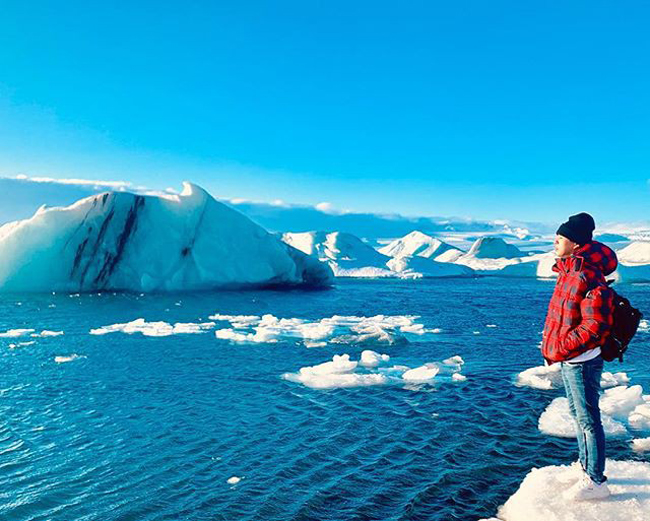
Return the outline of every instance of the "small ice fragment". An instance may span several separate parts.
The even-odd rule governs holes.
[[[628,418],[628,422],[631,428],[638,430],[650,430],[650,403],[644,403],[637,405],[633,411],[630,414]]]
[[[621,372],[615,373],[607,372],[603,372],[601,376],[601,387],[604,388],[614,387],[629,383],[630,379],[625,372]]]
[[[438,374],[440,369],[436,364],[432,363],[428,363],[424,365],[405,372],[402,376],[404,380],[412,382],[426,382],[434,378]]]
[[[518,374],[515,383],[518,386],[527,386],[537,389],[548,390],[562,387],[561,365],[559,363],[548,366],[536,366],[525,370]]]
[[[644,403],[642,396],[643,389],[641,385],[636,385],[628,387],[624,386],[619,386],[606,390],[600,399],[600,411],[617,419],[626,419],[629,414],[634,410],[636,406]]]
[[[386,354],[381,354],[371,350],[364,350],[361,355],[360,364],[365,367],[372,368],[376,367],[382,362],[386,362],[390,360],[390,356]]]
[[[455,373],[452,375],[452,379],[456,381],[464,381],[467,379],[466,376],[463,375],[459,373]]]
[[[636,452],[643,452],[650,451],[650,437],[646,438],[637,438],[632,440],[632,449]]]
[[[327,346],[327,342],[316,342],[308,340],[306,340],[302,343],[306,346],[304,347],[310,348],[325,347]]]
[[[482,333],[479,331],[473,331],[473,334],[475,335],[479,335]]]
[[[25,341],[21,342],[13,343],[9,344],[9,348],[13,349],[17,347],[24,347],[35,344],[35,341]]]
[[[401,331],[406,333],[410,333],[417,334],[421,335],[425,333],[424,324],[414,323],[410,324],[399,327]]]
[[[40,332],[42,333],[32,333],[31,336],[34,337],[51,337],[63,335],[65,333],[62,331],[54,331],[44,330]]]
[[[227,481],[227,483],[232,485],[236,484],[240,482],[242,478],[237,476],[231,476]]]
[[[462,365],[465,363],[462,357],[458,355],[456,355],[451,357],[444,360],[442,364],[449,365]]]
[[[3,338],[17,338],[15,337],[25,336],[34,332],[36,330],[32,329],[11,329],[7,331],[0,333],[0,337]]]
[[[65,356],[55,356],[54,360],[56,364],[57,363],[65,363],[73,361],[77,359],[87,358],[85,356],[76,354],[71,354],[73,355]]]
[[[567,397],[559,397],[554,399],[540,416],[538,424],[538,428],[542,432],[553,436],[571,438],[576,437],[575,424],[570,412]],[[621,436],[627,434],[627,430],[624,424],[603,413],[601,415],[603,427],[606,435],[611,436]]]

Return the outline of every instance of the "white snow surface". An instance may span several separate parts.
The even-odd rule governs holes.
[[[514,245],[506,243],[503,239],[496,237],[482,237],[477,239],[467,253],[467,257],[473,257],[477,259],[491,259],[504,258],[509,259],[525,255]]]
[[[198,186],[185,182],[183,192],[178,195],[145,196],[124,192],[109,192],[84,198],[68,207],[41,208],[29,219],[8,223],[0,228],[0,291],[95,291],[104,289],[137,291],[184,290],[250,285],[330,285],[333,276],[328,266],[287,245],[235,210],[217,201]]]
[[[617,251],[617,257],[620,263],[632,265],[645,264],[650,264],[650,241],[634,241],[625,247]]]
[[[218,329],[214,332],[217,338],[238,343],[275,343],[281,341],[301,341],[308,347],[320,347],[330,344],[379,345],[403,344],[412,339],[434,332],[417,323],[418,315],[380,315],[369,317],[335,315],[331,317],[315,320],[296,318],[279,318],[270,314],[259,317],[245,317],[245,321],[235,317],[223,318],[223,315],[213,315],[208,318],[216,321],[227,322],[230,327]]]
[[[527,474],[519,488],[498,511],[496,520],[504,521],[648,521],[650,509],[650,463],[637,461],[619,461],[607,459],[606,464],[606,473],[611,496],[603,500],[575,502],[566,500],[561,496],[567,486],[559,482],[558,476],[568,470],[568,466],[549,466],[538,469],[534,468]]]

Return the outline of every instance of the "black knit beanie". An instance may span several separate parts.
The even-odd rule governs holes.
[[[563,236],[580,245],[584,245],[592,240],[592,234],[595,228],[595,222],[591,215],[583,212],[569,217],[568,221],[560,225],[556,233]]]

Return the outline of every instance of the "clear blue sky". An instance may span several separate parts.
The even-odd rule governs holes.
[[[352,210],[554,221],[575,211],[590,210],[605,220],[650,219],[650,3],[591,0],[538,2],[506,1],[341,2],[337,1],[30,2],[7,0],[0,11],[0,174],[126,180],[159,188],[178,185],[184,179],[195,181],[220,196],[314,204],[324,201]]]

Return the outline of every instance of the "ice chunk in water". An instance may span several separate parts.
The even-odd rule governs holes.
[[[498,511],[497,519],[501,521],[573,521],[582,520],[605,521],[648,521],[650,509],[650,463],[637,461],[624,461],[606,460],[606,470],[611,497],[604,500],[574,502],[565,500],[562,496],[562,492],[566,487],[557,477],[567,470],[567,466],[550,466],[531,470],[524,479],[519,488]]]
[[[632,440],[632,449],[637,452],[643,452],[650,451],[650,437],[646,438],[637,438]]]
[[[34,332],[36,330],[32,329],[10,329],[10,330],[0,333],[0,338],[15,338],[28,335],[29,334]]]
[[[569,410],[568,401],[566,397],[555,398],[542,414],[539,419],[538,426],[540,431],[553,436],[572,438],[576,436],[575,428],[575,424]],[[619,436],[627,434],[627,430],[624,424],[611,418],[606,414],[601,414],[602,422],[606,435],[613,436]]]
[[[377,367],[380,363],[390,361],[390,356],[386,354],[380,354],[374,351],[370,350],[364,350],[361,354],[360,364],[365,367],[372,368]]]
[[[642,395],[643,390],[641,385],[635,385],[630,387],[622,386],[615,387],[605,391],[600,400],[600,406],[601,412],[608,415],[621,420],[627,419],[628,415],[634,410],[636,406],[644,403]]]
[[[85,358],[87,357],[83,355],[74,354],[67,356],[55,356],[54,360],[56,364],[57,363],[65,363],[73,361],[79,359]]]
[[[434,363],[428,363],[422,366],[406,371],[402,376],[403,379],[410,382],[426,382],[432,379],[439,373],[440,369],[438,365]]]

